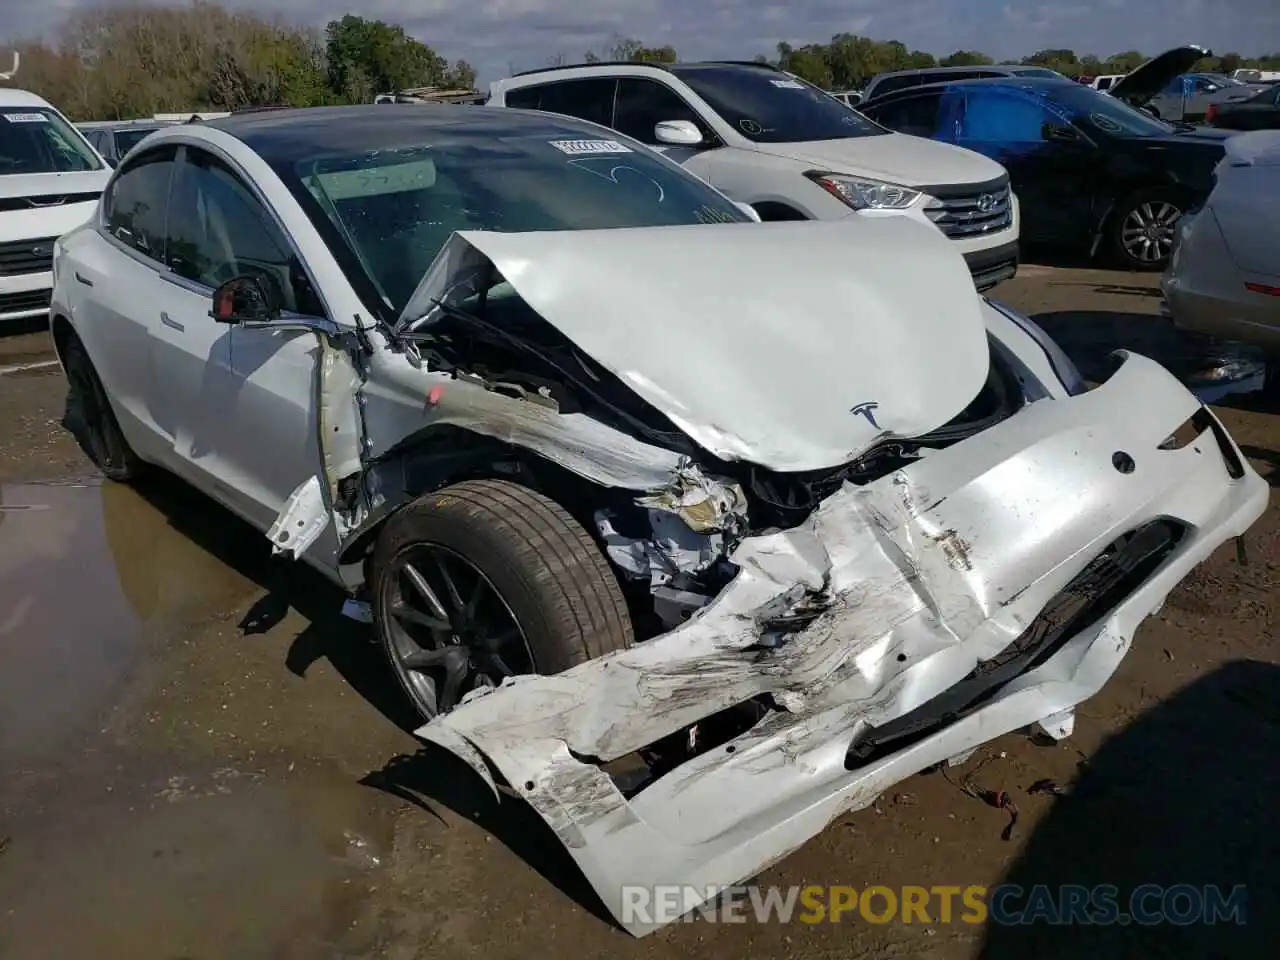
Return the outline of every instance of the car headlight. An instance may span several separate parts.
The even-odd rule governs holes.
[[[901,185],[840,174],[811,171],[804,175],[840,200],[856,210],[867,209],[883,209],[888,210],[907,209],[921,197],[921,192]]]
[[[1069,395],[1074,396],[1087,392],[1088,387],[1074,363],[1048,333],[1030,318],[997,301],[986,299],[990,305],[1013,322],[1038,344],[1046,355],[1051,368],[1060,380]]]

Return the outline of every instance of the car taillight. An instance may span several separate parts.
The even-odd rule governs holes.
[[[1204,122],[1212,124],[1215,119],[1218,112],[1218,104],[1210,104],[1207,109]]]

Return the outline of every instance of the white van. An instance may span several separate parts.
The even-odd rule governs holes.
[[[66,117],[43,99],[26,91],[0,88],[0,323],[47,315],[52,285],[51,269],[55,239],[91,218],[111,173],[110,167]]]
[[[807,82],[766,64],[737,62],[667,64],[605,63],[531,71],[491,83],[489,106],[557,112],[612,128],[664,154],[741,204],[749,205],[762,220],[829,220],[902,215],[933,226],[952,240],[954,249],[963,256],[980,291],[1015,275],[1018,266],[1019,208],[1004,167],[979,153],[935,141],[896,133],[878,125]]]

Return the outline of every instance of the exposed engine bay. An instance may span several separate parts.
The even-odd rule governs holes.
[[[631,586],[644,585],[652,597],[652,619],[637,609],[638,623],[653,622],[649,635],[674,627],[713,599],[736,572],[726,558],[743,536],[796,526],[845,483],[864,484],[983,431],[1011,416],[1028,400],[1013,356],[991,337],[989,371],[978,393],[952,421],[917,438],[884,438],[854,460],[836,467],[800,472],[781,472],[747,462],[722,460],[700,450],[675,425],[543,319],[513,289],[490,262],[457,280],[445,296],[435,300],[426,325],[406,337],[428,368],[472,382],[498,394],[542,404],[562,414],[581,414],[688,458],[668,489],[595,511],[591,519],[608,556]]]

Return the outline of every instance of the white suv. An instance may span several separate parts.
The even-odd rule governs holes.
[[[51,268],[55,239],[90,219],[112,171],[84,137],[59,111],[33,93],[0,87],[0,322],[44,316],[48,314],[52,284]]]
[[[833,220],[856,216],[907,216],[932,223],[950,238],[964,256],[980,290],[1013,276],[1018,262],[1019,212],[1005,169],[993,160],[962,148],[886,130],[806,82],[770,66],[755,63],[715,62],[692,64],[607,63],[531,71],[491,83],[489,106],[545,110],[602,124],[661,151],[738,202],[750,204],[764,220]]]

